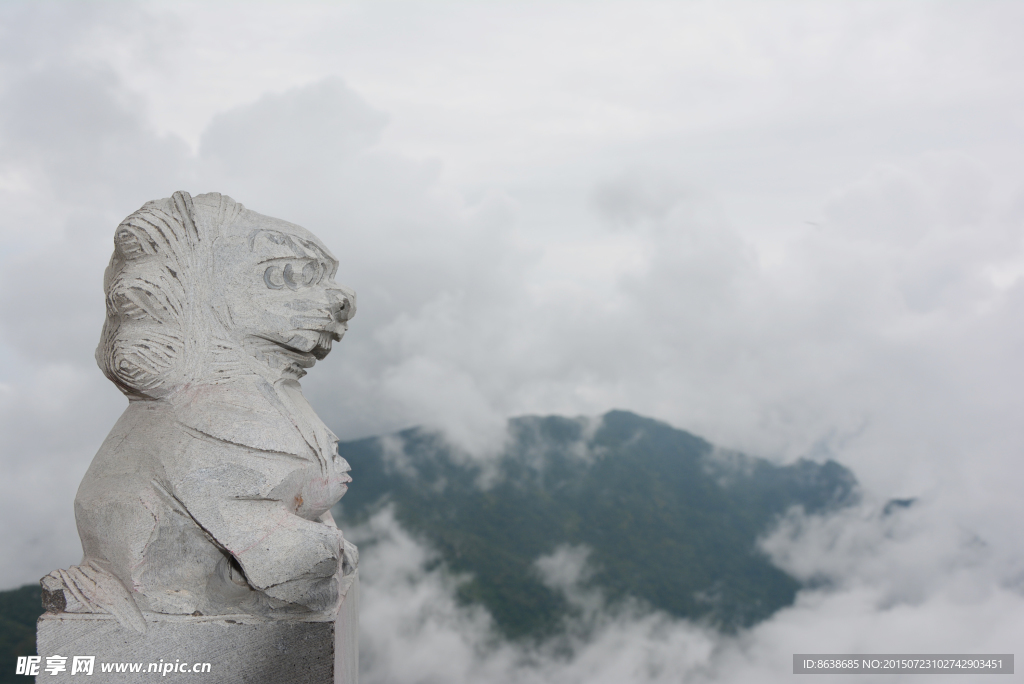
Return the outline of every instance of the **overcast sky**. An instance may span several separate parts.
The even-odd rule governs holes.
[[[807,647],[826,649],[1011,651],[1024,635],[1024,496],[1024,40],[1024,6],[1018,2],[630,2],[94,3],[0,3],[0,429],[1,587],[13,587],[80,560],[71,502],[79,480],[126,402],[92,360],[103,319],[102,277],[118,222],[145,202],[178,191],[226,193],[253,210],[301,224],[320,236],[342,262],[336,279],[358,291],[359,310],[345,339],[303,382],[307,397],[343,440],[428,423],[480,454],[499,443],[505,417],[527,413],[592,414],[623,407],[774,461],[834,458],[855,471],[869,502],[849,518],[826,521],[793,520],[765,543],[780,565],[801,576],[832,576],[832,593],[804,592],[798,605],[738,642],[723,645],[695,627],[647,615],[612,622],[566,670],[516,670],[518,679],[587,680],[587,652],[610,674],[664,648],[666,677],[736,678]],[[453,606],[444,579],[423,571],[412,585],[443,607],[449,637],[470,655],[441,659],[437,676],[452,682],[511,670],[512,650],[473,661],[471,619]],[[427,553],[385,517],[374,523],[389,533],[398,568]],[[879,518],[873,506],[895,496],[920,498],[902,522]],[[910,642],[885,642],[902,630],[920,634]]]

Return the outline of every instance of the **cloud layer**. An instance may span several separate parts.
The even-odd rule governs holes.
[[[430,551],[406,534],[386,509],[349,534],[361,542],[362,620],[361,676],[368,682],[403,681],[442,682],[645,682],[791,681],[793,653],[889,653],[1011,652],[1024,631],[1019,616],[1024,604],[1019,585],[1008,584],[991,555],[954,528],[929,521],[934,512],[913,508],[884,516],[870,504],[830,519],[808,518],[795,512],[764,545],[788,571],[817,583],[817,588],[802,591],[796,604],[751,629],[732,636],[634,604],[608,606],[601,595],[578,585],[588,569],[586,548],[563,548],[537,562],[544,578],[583,610],[567,624],[567,634],[539,644],[511,644],[498,638],[486,614],[457,604],[454,597],[458,580],[433,563]],[[914,675],[886,679],[914,681]]]

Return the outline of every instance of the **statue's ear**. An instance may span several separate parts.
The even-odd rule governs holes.
[[[126,260],[131,260],[139,258],[146,255],[156,253],[152,246],[145,243],[136,232],[127,227],[121,227],[116,233],[114,239],[115,249],[119,256]]]

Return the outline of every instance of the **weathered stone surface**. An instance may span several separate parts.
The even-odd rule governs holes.
[[[38,652],[44,655],[37,680],[41,682],[86,681],[97,683],[164,681],[198,681],[220,684],[356,684],[358,668],[357,630],[358,590],[357,584],[348,594],[335,621],[310,619],[267,619],[244,614],[196,617],[146,614],[147,628],[144,634],[120,625],[112,616],[99,614],[46,613],[38,622]],[[73,656],[95,656],[91,677],[83,681],[84,671],[72,675]],[[52,675],[45,671],[47,655],[66,656],[65,670]],[[103,672],[104,665],[139,664],[139,672]],[[191,668],[197,664],[210,663],[209,671],[199,673],[174,671]]]
[[[74,620],[69,615],[112,616],[122,630],[137,632],[142,640],[123,643],[158,645],[162,635],[176,644],[187,633],[219,653],[231,650],[217,640],[217,627],[233,623],[190,616],[247,616],[283,620],[281,631],[299,624],[332,625],[355,579],[359,555],[332,520],[330,509],[347,490],[349,464],[337,454],[337,439],[303,398],[298,380],[340,340],[355,309],[355,293],[332,280],[339,263],[316,237],[298,225],[261,215],[216,192],[195,197],[179,191],[170,198],[149,202],[122,222],[114,233],[114,253],[105,274],[106,319],[96,358],[105,375],[129,398],[129,405],[97,453],[78,490],[74,508],[85,555],[80,565],[55,571],[42,580],[47,616],[39,629],[79,630],[84,640],[90,627],[112,635],[110,621],[97,616]],[[279,634],[272,621],[256,621],[251,631],[262,636]],[[234,645],[249,628],[238,628],[227,639]],[[355,626],[349,626],[347,648],[355,649]]]

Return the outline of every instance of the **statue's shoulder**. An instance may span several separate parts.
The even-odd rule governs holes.
[[[174,416],[177,424],[198,436],[260,451],[302,455],[307,455],[311,449],[268,382],[260,381],[213,384],[188,389],[175,403]]]
[[[168,444],[175,443],[178,431],[171,408],[163,402],[151,401],[131,401],[105,439],[92,461],[79,489],[76,501],[91,497],[109,498],[119,496],[118,492],[139,487],[154,476]]]

